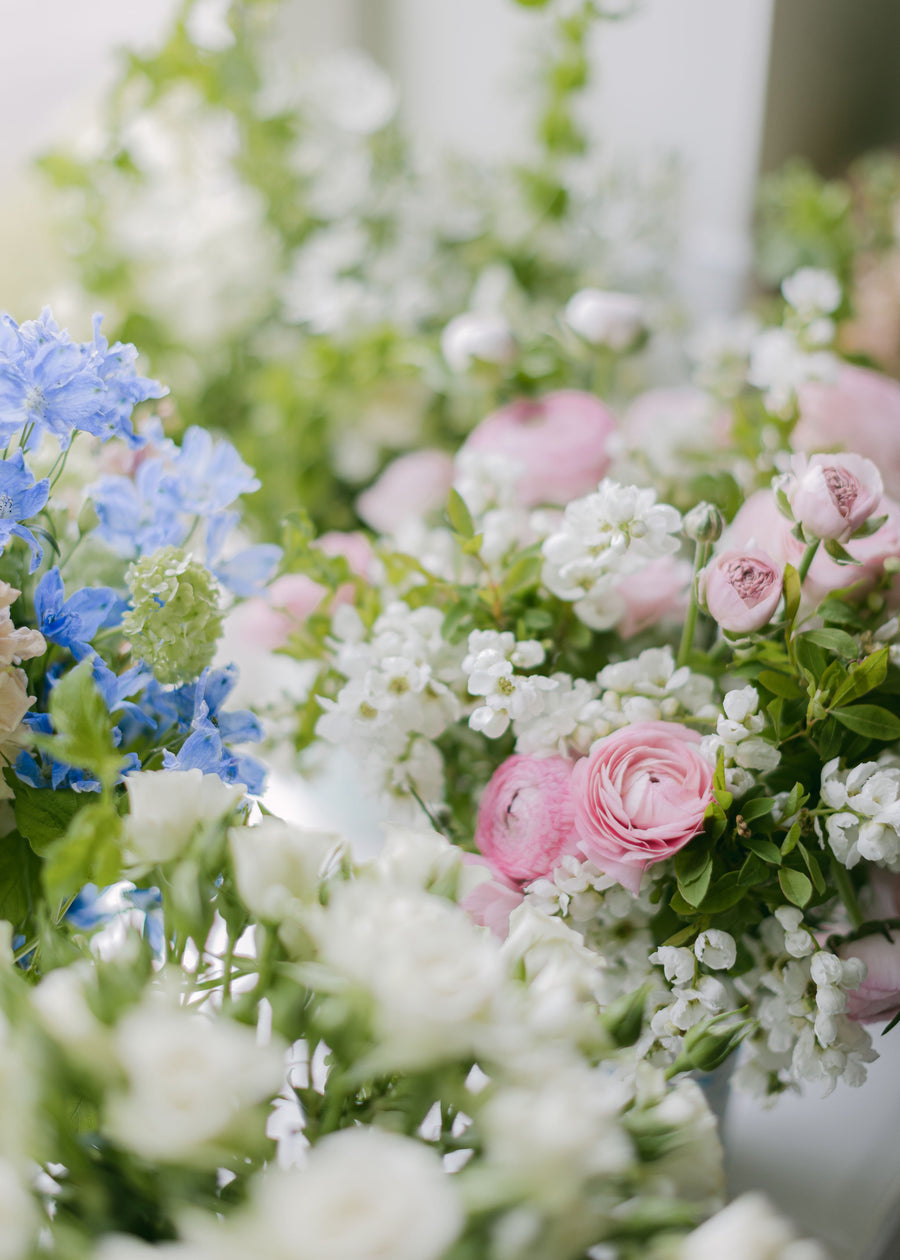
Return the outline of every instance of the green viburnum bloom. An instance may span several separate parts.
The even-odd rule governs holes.
[[[128,568],[127,579],[133,607],[123,620],[122,629],[133,645],[134,651],[150,665],[159,681],[166,683],[184,683],[192,681],[212,662],[222,627],[219,584],[208,569],[176,547],[168,546],[143,557]]]

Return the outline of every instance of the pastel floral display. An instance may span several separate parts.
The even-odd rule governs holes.
[[[526,929],[596,959],[593,993],[600,1009],[640,993],[647,1018],[640,1051],[650,1063],[710,1069],[740,1049],[735,1082],[764,1099],[808,1081],[828,1092],[840,1081],[861,1085],[876,1051],[865,1024],[900,1012],[893,931],[898,923],[883,882],[900,874],[897,584],[900,556],[895,507],[875,458],[853,451],[857,409],[834,407],[827,449],[810,449],[804,419],[810,389],[832,389],[842,370],[830,314],[843,299],[834,275],[807,269],[787,279],[780,325],[743,320],[696,338],[694,379],[677,391],[655,389],[618,408],[587,392],[557,391],[491,413],[460,447],[447,500],[424,496],[373,540],[374,562],[365,576],[323,559],[310,531],[298,520],[288,547],[289,566],[340,592],[295,622],[285,650],[319,661],[319,672],[295,727],[298,747],[336,745],[356,755],[355,775],[388,819],[427,819],[464,850],[484,882],[463,902],[474,918],[511,941]]]

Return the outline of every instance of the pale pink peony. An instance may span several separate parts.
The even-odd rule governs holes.
[[[625,601],[626,611],[616,627],[622,638],[628,639],[667,618],[680,617],[686,609],[691,580],[691,565],[686,561],[670,556],[665,556],[653,561],[640,570],[621,579],[616,587],[616,592]]]
[[[509,932],[509,918],[512,912],[524,899],[524,894],[517,886],[493,873],[492,869],[484,859],[474,854],[463,853],[463,861],[468,865],[479,865],[491,872],[491,877],[481,882],[464,897],[460,903],[462,909],[466,911],[475,923],[487,927],[499,939],[506,939]]]
[[[844,363],[834,383],[807,382],[798,392],[800,418],[791,435],[791,443],[795,450],[807,453],[835,448],[851,449],[874,461],[878,466],[889,495],[900,497],[900,383],[878,372]]]
[[[848,541],[846,551],[861,563],[855,566],[839,565],[820,547],[814,559],[804,586],[804,595],[810,603],[817,604],[832,591],[853,587],[852,598],[862,598],[883,573],[885,560],[900,555],[900,506],[884,496],[880,506],[880,514],[886,514],[888,520],[870,537]],[[729,527],[724,538],[725,545],[732,548],[756,547],[769,554],[777,564],[800,564],[805,545],[792,534],[790,522],[781,514],[770,491],[758,491],[748,498]],[[888,596],[889,603],[900,601],[900,586],[895,582]]]
[[[494,773],[484,790],[478,809],[475,842],[494,874],[502,880],[520,886],[550,874],[562,856],[575,851],[573,828],[573,808],[570,793],[572,763],[562,757],[518,756],[509,757]]]
[[[877,466],[865,457],[852,453],[831,455],[815,454],[805,461],[802,456],[794,456],[795,468],[794,478],[786,491],[795,518],[811,536],[824,540],[848,541],[853,533],[879,510],[883,496],[883,483]]]
[[[847,1013],[851,1019],[864,1023],[879,1022],[889,1020],[900,1011],[900,937],[895,930],[890,941],[879,933],[841,946],[837,951],[842,959],[857,959],[866,964],[867,974],[859,987],[847,991],[848,1007]]]
[[[525,508],[542,504],[565,504],[594,490],[611,463],[610,440],[616,426],[612,413],[594,395],[578,390],[559,390],[537,399],[520,399],[492,413],[470,434],[463,449],[504,456],[524,467],[517,488],[520,501]]]
[[[702,829],[704,814],[712,797],[713,769],[699,753],[700,735],[677,723],[650,721],[630,725],[600,740],[589,757],[577,761],[572,774],[575,828],[582,854],[632,892],[637,893],[645,867],[676,854]]]
[[[699,593],[710,615],[723,630],[735,634],[745,634],[760,629],[770,621],[781,596],[783,583],[783,574],[781,569],[766,552],[758,549],[726,550],[715,557],[699,576]]]
[[[382,473],[376,482],[359,496],[356,503],[357,512],[363,521],[378,533],[393,534],[409,520],[422,518],[445,505],[453,480],[454,468],[452,457],[446,453],[433,448],[404,455],[393,461]]]

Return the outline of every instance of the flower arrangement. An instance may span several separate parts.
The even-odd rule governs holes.
[[[392,817],[427,816],[463,849],[484,880],[464,903],[476,919],[511,941],[524,932],[599,959],[593,994],[601,1007],[642,991],[649,1019],[640,1050],[650,1062],[710,1068],[743,1045],[736,1081],[764,1098],[805,1081],[860,1084],[875,1053],[864,1023],[900,1012],[895,879],[900,867],[896,582],[900,549],[889,443],[865,445],[890,414],[848,407],[833,339],[842,292],[833,274],[805,269],[785,281],[783,322],[769,329],[745,320],[698,341],[694,384],[675,391],[655,390],[632,401],[618,427],[600,398],[576,391],[513,404],[486,418],[457,453],[448,501],[435,485],[401,513],[356,568],[296,522],[285,583],[317,583],[316,603],[301,609],[273,593],[270,609],[285,651],[320,661],[320,673],[295,727],[298,746],[332,744],[354,751],[363,780]],[[366,496],[391,501],[397,480],[390,469]]]
[[[313,66],[285,64],[279,3],[184,0],[159,51],[131,55],[94,135],[44,159],[79,284],[174,387],[185,422],[225,431],[262,476],[268,492],[247,506],[268,537],[279,539],[282,515],[301,502],[320,529],[353,527],[356,496],[391,456],[429,443],[451,451],[485,411],[524,389],[535,392],[577,372],[606,374],[641,341],[648,310],[634,297],[658,292],[668,228],[669,174],[622,172],[600,158],[578,116],[578,102],[590,78],[588,38],[595,24],[622,15],[593,1],[533,13],[537,113],[534,141],[519,161],[491,165],[422,153],[397,116],[398,94],[386,73],[359,51],[344,51]],[[555,321],[559,302],[587,286],[629,291],[613,297],[624,309],[576,309],[576,319],[593,321],[598,342],[612,329],[606,359],[579,355],[580,341]]]

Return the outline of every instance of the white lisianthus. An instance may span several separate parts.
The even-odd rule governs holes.
[[[68,1054],[95,1071],[105,1072],[113,1056],[108,1029],[96,1017],[88,1005],[85,990],[92,977],[92,970],[89,962],[81,961],[66,967],[60,967],[48,973],[32,991],[31,1000],[41,1022],[46,1030]]]
[[[453,1182],[444,1172],[437,1155],[420,1142],[372,1127],[347,1129],[324,1138],[311,1150],[307,1165],[299,1171],[268,1173],[260,1179],[242,1219],[233,1220],[235,1241],[243,1237],[248,1245],[242,1254],[279,1260],[439,1260],[462,1231],[465,1216]]]
[[[702,1225],[685,1239],[678,1260],[762,1260],[827,1260],[826,1253],[817,1243],[798,1239],[791,1225],[776,1212],[764,1197],[756,1192],[743,1195]]]
[[[127,776],[125,781],[130,805],[130,814],[125,821],[126,848],[130,864],[137,866],[167,862],[179,856],[187,846],[198,828],[215,822],[231,813],[244,797],[244,785],[227,785],[218,775],[202,773],[199,769],[185,770],[140,771]]]
[[[238,892],[250,911],[264,921],[278,922],[289,916],[293,908],[316,899],[321,877],[341,849],[342,841],[333,834],[288,823],[273,817],[264,817],[257,826],[231,828],[229,838]]]
[[[452,894],[461,901],[469,890],[485,880],[489,876],[483,866],[469,866],[463,862],[462,850],[435,831],[397,827],[389,827],[381,851],[368,870],[389,885],[427,891],[439,885],[440,891]]]
[[[224,1018],[214,1019],[150,998],[124,1016],[115,1029],[114,1042],[126,1083],[110,1092],[106,1103],[104,1130],[113,1140],[149,1161],[217,1163],[219,1154],[214,1144],[256,1104],[277,1093],[283,1078],[283,1052],[279,1045],[258,1046],[255,1031]]]

